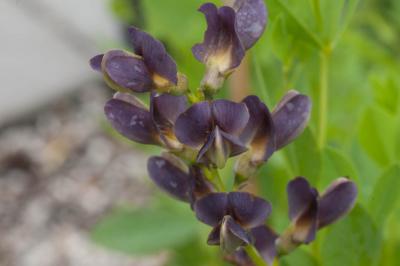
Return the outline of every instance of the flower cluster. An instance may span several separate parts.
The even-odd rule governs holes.
[[[264,32],[267,20],[267,11],[263,0],[235,0],[228,6],[218,7],[210,3],[202,5],[199,10],[205,15],[208,25],[203,42],[194,46],[192,50],[195,57],[206,66],[205,74],[200,86],[194,93],[188,88],[185,76],[178,72],[176,63],[167,52],[163,44],[145,32],[133,27],[128,30],[134,51],[114,50],[93,57],[90,62],[93,69],[102,73],[105,82],[117,92],[105,105],[105,115],[115,130],[130,140],[144,144],[158,145],[166,151],[162,155],[149,158],[147,167],[150,177],[160,188],[177,199],[189,203],[197,218],[202,222],[213,227],[208,238],[208,244],[221,246],[227,259],[239,265],[254,265],[243,248],[252,245],[268,264],[278,257],[290,252],[301,244],[309,244],[315,237],[316,231],[332,223],[349,211],[355,202],[357,190],[353,182],[344,178],[339,178],[321,196],[302,176],[290,181],[287,188],[291,226],[280,235],[266,225],[266,220],[272,209],[269,202],[255,195],[241,190],[242,184],[255,176],[258,168],[269,160],[272,154],[287,145],[303,132],[310,117],[311,102],[308,96],[290,90],[272,111],[256,96],[248,96],[239,103],[223,99],[213,99],[214,94],[219,90],[227,76],[239,66],[247,50],[251,48]],[[223,168],[230,157],[236,157],[234,191],[226,191],[218,171]],[[139,100],[134,93],[150,93],[149,106]]]

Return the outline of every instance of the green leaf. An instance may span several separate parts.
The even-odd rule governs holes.
[[[398,109],[399,99],[399,91],[400,89],[393,78],[389,77],[383,78],[375,75],[370,77],[370,83],[374,91],[374,95],[376,103],[378,104],[387,111],[392,114],[396,114]]]
[[[398,165],[394,165],[385,171],[381,177],[378,180],[374,190],[370,198],[369,207],[371,213],[378,225],[378,226],[382,226],[389,216],[394,209],[398,202],[400,197],[398,190],[400,186],[400,168]]]
[[[286,16],[290,21],[293,26],[291,31],[290,33],[295,36],[299,37],[299,39],[301,39],[305,40],[316,47],[317,48],[322,50],[324,48],[322,43],[318,36],[314,34],[314,31],[309,28],[306,23],[303,22],[302,19],[297,16],[298,14],[293,12],[289,7],[288,4],[283,1],[279,0],[273,0],[272,2],[277,5],[277,6]]]
[[[282,258],[281,263],[282,266],[317,266],[318,264],[316,260],[308,253],[309,252],[304,251],[301,247],[299,248],[288,255]]]
[[[320,176],[321,163],[321,159],[320,152],[317,145],[316,140],[310,129],[306,129],[303,134],[299,137],[291,144],[286,148],[285,152],[287,153],[292,172],[296,176],[303,176],[307,178],[313,185],[317,184]]]
[[[395,126],[396,128],[396,123],[395,118],[385,112],[379,108],[375,107],[371,107],[366,110],[362,118],[359,130],[359,139],[362,146],[370,157],[382,166],[387,166],[393,161],[395,153],[395,141],[397,140]]]
[[[353,266],[376,265],[381,245],[381,232],[376,226],[371,218],[364,208],[357,204],[352,213],[336,224],[332,225],[327,229],[326,236],[322,244],[321,251],[321,256],[324,266],[350,265]]]
[[[322,164],[320,178],[319,187],[322,189],[326,188],[331,182],[339,177],[347,177],[359,183],[358,180],[358,175],[354,166],[352,162],[344,153],[337,149],[330,147],[326,147],[322,153]]]
[[[97,224],[92,233],[92,239],[97,243],[103,246],[126,253],[139,255],[153,253],[167,249],[172,249],[185,243],[194,238],[197,233],[197,222],[188,207],[184,210],[161,205],[149,208],[133,210],[123,209],[117,209]]]

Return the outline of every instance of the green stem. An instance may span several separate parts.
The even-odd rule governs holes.
[[[317,26],[320,31],[322,30],[322,26],[323,24],[320,5],[320,0],[313,0],[313,7],[315,15]]]
[[[244,247],[244,248],[246,252],[254,264],[256,266],[269,266],[267,262],[261,257],[256,248],[252,245],[248,245]]]
[[[224,192],[225,190],[226,192],[226,188],[224,182],[223,182],[218,170],[219,169],[214,168],[210,171],[213,173],[214,179],[218,186],[220,191]]]
[[[330,49],[324,49],[321,53],[320,77],[319,86],[319,107],[318,136],[318,144],[320,149],[324,148],[326,143],[327,131],[327,117],[328,105],[329,83],[329,58],[331,53]]]
[[[279,4],[283,10],[287,13],[308,37],[314,44],[317,47],[322,50],[323,49],[323,45],[319,38],[311,31],[310,31],[304,23],[298,19],[288,7],[286,4],[279,0],[275,0],[277,4]]]

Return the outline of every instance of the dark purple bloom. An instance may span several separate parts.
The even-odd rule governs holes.
[[[147,167],[150,176],[157,186],[172,196],[180,200],[191,203],[205,195],[214,191],[214,187],[207,181],[202,172],[201,169],[196,166],[188,166],[180,159],[170,154],[165,154],[161,157],[159,156],[151,157],[148,161]]]
[[[232,192],[228,193],[212,193],[196,201],[194,205],[194,210],[198,219],[206,224],[214,227],[207,240],[210,245],[221,245],[225,252],[231,253],[235,251],[241,246],[251,244],[253,240],[250,230],[264,224],[266,219],[271,211],[271,205],[263,199],[246,192]]]
[[[212,89],[218,89],[221,85],[225,76],[231,72],[235,68],[239,66],[245,54],[245,50],[236,32],[235,26],[236,20],[236,13],[233,8],[225,6],[218,8],[213,3],[206,3],[200,7],[199,11],[204,13],[207,21],[208,27],[205,33],[203,43],[195,45],[192,49],[193,53],[197,60],[203,63],[207,66],[207,72],[203,81],[203,85]]]
[[[305,95],[300,94],[296,91],[292,90],[285,95],[277,106],[274,110],[272,114],[274,124],[276,132],[276,148],[279,149],[287,145],[294,139],[303,132],[309,120],[312,105],[309,97]]]
[[[267,226],[261,224],[261,226],[251,229],[250,233],[254,241],[253,245],[257,250],[258,252],[267,263],[271,265],[273,262],[277,254],[275,242],[278,236],[272,229]],[[253,262],[241,247],[239,250],[232,254],[226,256],[225,259],[239,266],[254,266]]]
[[[294,248],[303,243],[307,244],[314,240],[317,230],[335,222],[351,210],[354,206],[357,195],[357,187],[353,182],[346,178],[340,178],[334,181],[323,194],[319,197],[317,190],[311,186],[306,179],[301,176],[289,182],[287,187],[289,210],[289,217],[292,222],[292,226],[280,237],[277,243],[281,252],[285,253],[290,251]]]
[[[108,52],[103,55],[97,55],[90,60],[90,64],[94,70],[101,71],[107,84],[114,89],[118,91],[123,91],[146,92],[155,89],[166,91],[171,87],[176,86],[178,82],[177,68],[175,62],[166,51],[163,44],[146,33],[136,28],[130,27],[129,32],[135,53],[119,50],[113,50]]]
[[[162,145],[174,150],[178,150],[182,148],[182,144],[178,142],[173,132],[173,126],[178,115],[184,111],[187,107],[187,100],[185,96],[174,96],[165,94],[157,95],[152,95],[151,100],[151,106],[150,110],[134,96],[130,94],[116,93],[114,97],[105,104],[105,112],[106,116],[112,125],[119,133],[136,142],[147,144]]]
[[[267,22],[267,11],[264,0],[234,0],[233,7],[237,12],[235,25],[238,36],[246,50],[252,47],[255,43],[261,36],[265,30]]]
[[[227,158],[243,153],[246,149],[238,137],[248,122],[249,117],[249,113],[245,104],[232,102],[227,100],[216,100],[211,102],[207,101],[196,103],[178,117],[175,124],[175,133],[179,141],[200,151],[197,157],[198,162],[216,166],[222,168],[225,164]]]
[[[289,91],[283,98],[271,114],[265,104],[256,96],[248,96],[242,101],[248,108],[250,115],[249,121],[240,136],[240,140],[246,144],[249,150],[239,158],[236,167],[237,179],[242,180],[254,175],[257,169],[262,163],[266,162],[273,153],[287,145],[300,134],[302,133],[309,120],[311,108],[311,101],[308,97],[295,91]]]
[[[205,14],[208,26],[204,36],[203,43],[197,44],[192,48],[193,53],[197,60],[206,65],[206,73],[201,85],[209,90],[214,91],[222,85],[224,78],[239,66],[245,55],[245,51],[253,46],[256,41],[260,38],[265,29],[267,18],[267,12],[263,0],[236,0],[232,6],[233,7],[225,6],[219,8],[211,3],[207,3],[201,6],[199,11]]]

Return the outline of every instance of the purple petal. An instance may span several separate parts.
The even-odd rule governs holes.
[[[221,225],[217,225],[217,226],[213,228],[213,229],[210,233],[207,240],[207,244],[210,245],[220,245],[220,239]]]
[[[220,232],[221,246],[222,250],[228,254],[232,253],[242,246],[250,244],[252,240],[250,235],[237,223],[235,221],[231,216],[227,215],[224,218],[222,223]]]
[[[180,200],[188,202],[190,201],[191,180],[189,174],[183,171],[178,167],[169,161],[165,158],[157,156],[158,157],[151,157],[148,161],[147,167],[151,179],[163,190]]]
[[[266,161],[272,154],[275,150],[275,136],[274,125],[271,114],[265,104],[256,96],[247,96],[243,101],[246,105],[249,111],[250,115],[249,121],[240,136],[240,139],[245,143],[250,143],[251,147],[251,160],[253,164],[259,164]]]
[[[251,233],[255,241],[254,245],[260,254],[264,259],[266,261],[270,264],[272,264],[277,254],[275,243],[275,242],[278,237],[278,236],[273,230],[268,227],[264,225],[251,229]]]
[[[210,183],[204,175],[202,170],[198,167],[193,165],[190,169],[190,174],[192,182],[191,192],[192,194],[192,200],[193,202],[206,195],[210,193],[215,191],[215,190],[214,186]]]
[[[231,192],[228,196],[229,205],[231,214],[236,221],[246,228],[250,228],[258,226],[264,224],[267,218],[271,211],[271,206],[268,202],[261,198],[253,196],[252,194],[245,192]]]
[[[170,148],[180,149],[182,145],[177,139],[174,133],[173,127],[178,116],[186,110],[188,104],[186,96],[175,96],[168,94],[164,94],[157,96],[151,96],[151,111],[153,118],[154,122],[161,133],[163,140],[167,143]]]
[[[239,155],[247,151],[248,150],[246,146],[242,143],[238,137],[234,136],[224,132],[225,131],[221,131],[221,134],[225,143],[228,143],[229,147],[229,157],[231,157]]]
[[[311,104],[309,97],[302,95],[295,91],[291,91],[285,95],[274,111],[272,115],[275,127],[276,137],[276,148],[280,149],[289,143],[299,135],[303,132],[310,118]]]
[[[100,54],[98,55],[97,55],[90,59],[90,66],[91,66],[93,70],[97,71],[101,71],[101,66],[104,55],[105,54]]]
[[[118,99],[110,99],[106,104],[104,109],[107,118],[112,125],[119,133],[132,140],[140,143],[147,144],[160,144],[158,132],[152,120],[150,112],[144,109],[134,105],[128,102]]]
[[[213,131],[204,145],[200,150],[197,158],[197,162],[215,166],[221,169],[225,166],[226,162],[229,157],[237,155],[246,151],[247,149],[238,139],[222,131],[217,127]]]
[[[295,243],[304,243],[308,244],[315,239],[316,232],[317,230],[318,202],[315,197],[311,202],[309,206],[301,213],[299,217],[296,218],[294,225],[294,229],[293,233],[292,238]]]
[[[155,83],[158,87],[162,87],[170,85],[167,83],[177,84],[177,67],[175,62],[172,58],[167,52],[163,44],[148,34],[134,27],[129,28],[129,33],[132,43],[134,47],[135,53],[142,56],[145,63],[149,70],[153,75],[153,79]]]
[[[267,10],[265,5],[264,0],[236,0],[234,6],[237,11],[236,18],[236,30],[238,34],[240,39],[246,50],[252,47],[255,43],[261,36],[265,29],[267,21]]]
[[[354,206],[357,195],[357,188],[355,184],[351,181],[345,178],[339,178],[331,184],[325,193],[321,197],[319,200],[318,227],[321,228],[330,224],[334,222],[350,211]]]
[[[227,193],[210,193],[210,194],[202,198],[195,202],[194,206],[194,210],[198,219],[204,223],[213,226],[217,226],[222,220],[226,213],[227,206],[228,202]]]
[[[240,133],[245,127],[249,120],[249,113],[247,108],[245,104],[241,103],[236,103],[231,101],[225,100],[216,100],[212,102],[212,113],[216,124],[224,131],[229,134],[236,135]]]
[[[234,10],[230,7],[224,6],[218,9],[213,3],[206,3],[200,7],[199,11],[205,14],[208,26],[204,36],[204,40],[203,43],[195,45],[192,49],[192,51],[197,60],[218,70],[220,74],[225,74],[240,64],[245,54],[244,48],[237,35],[235,27],[236,15]]]
[[[208,101],[203,101],[193,105],[187,110],[178,117],[176,121],[174,130],[177,137],[179,141],[189,146],[197,148],[205,143],[207,139],[207,136],[211,133],[212,125],[212,118],[210,105]]]
[[[103,60],[104,68],[103,70],[105,73],[111,80],[113,82],[124,89],[128,89],[137,92],[145,92],[150,90],[152,86],[152,82],[150,74],[143,60],[133,55],[123,51],[114,50],[109,52],[105,54]]]
[[[317,197],[317,192],[313,189],[305,178],[301,177],[297,177],[297,178],[289,182],[287,186],[288,201],[289,207],[289,219],[294,220],[301,216],[304,211],[306,211],[313,202]]]

